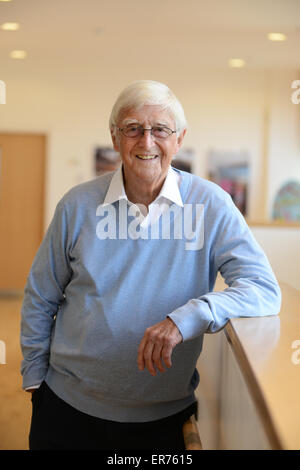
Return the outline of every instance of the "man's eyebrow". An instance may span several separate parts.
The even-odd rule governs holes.
[[[157,126],[169,127],[170,125],[170,123],[166,122],[155,122],[154,125]]]
[[[125,119],[122,121],[122,125],[129,125],[134,123],[135,124],[139,124],[138,120],[134,119],[127,118],[129,119]]]
[[[125,126],[132,124],[137,124],[141,125],[138,120],[131,118],[127,118],[122,121],[122,125]],[[170,126],[170,123],[166,122],[155,122],[154,121],[153,126],[157,126],[168,127]]]

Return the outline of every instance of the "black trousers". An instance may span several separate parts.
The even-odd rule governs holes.
[[[29,450],[117,450],[121,449],[162,450],[185,450],[182,428],[183,424],[192,414],[197,413],[197,402],[179,413],[163,419],[142,423],[121,423],[97,418],[84,413],[77,410],[63,401],[43,382],[39,389],[32,394],[32,416],[29,440]]]

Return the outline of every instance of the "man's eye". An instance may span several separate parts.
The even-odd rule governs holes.
[[[154,130],[155,133],[158,134],[167,135],[168,133],[168,129],[164,127],[155,127]]]

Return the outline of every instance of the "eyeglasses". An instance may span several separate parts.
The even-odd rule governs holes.
[[[143,126],[139,125],[129,125],[122,128],[118,128],[119,131],[125,136],[131,138],[135,138],[139,137],[143,135],[145,131],[150,131],[152,136],[159,139],[165,139],[172,135],[172,134],[177,132],[176,130],[172,130],[167,127],[161,126],[156,126],[149,128],[143,128]]]

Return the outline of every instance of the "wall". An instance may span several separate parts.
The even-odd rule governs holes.
[[[280,70],[269,76],[269,109],[270,113],[269,132],[268,155],[269,165],[267,186],[268,184],[267,210],[268,214],[271,218],[272,210],[272,206],[277,191],[287,180],[291,179],[296,180],[300,183],[300,104],[294,104],[291,99],[292,92],[296,91],[291,88],[292,81],[300,78],[300,71],[284,71]]]
[[[296,228],[264,226],[251,227],[252,233],[265,252],[270,262],[275,274],[279,281],[286,283],[299,290],[300,290],[300,252],[299,248],[300,234],[300,227]]]

